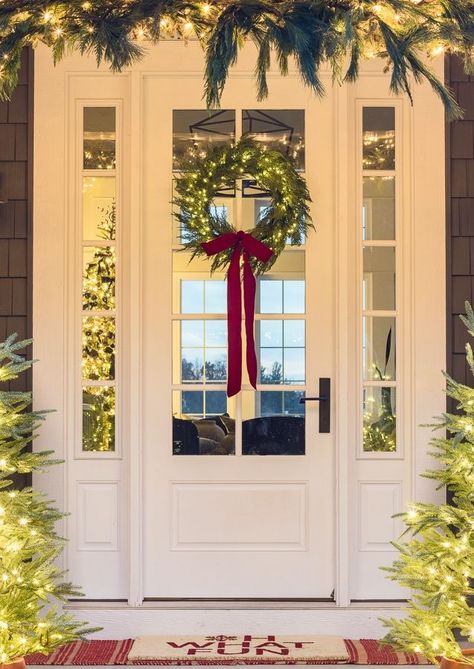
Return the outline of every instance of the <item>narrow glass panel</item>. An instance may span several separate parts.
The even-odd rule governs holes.
[[[205,308],[204,310],[206,314],[219,314],[227,312],[227,285],[225,280],[207,280],[205,283]]]
[[[116,165],[116,111],[115,107],[85,107],[83,113],[83,122],[84,136],[83,149],[84,153],[83,158],[83,165],[84,169],[115,169]]]
[[[235,141],[235,110],[219,110],[215,111],[203,110],[173,110],[173,169],[179,169],[180,161],[187,156],[203,153],[213,146],[220,146]]]
[[[260,384],[279,384],[283,383],[283,348],[261,348],[260,355]]]
[[[367,170],[391,170],[395,169],[395,109],[392,107],[363,107],[363,168]]]
[[[305,321],[301,320],[289,320],[284,322],[284,343],[285,347],[305,347]]]
[[[189,348],[181,347],[181,381],[184,383],[198,383],[203,381],[204,377],[204,348]]]
[[[395,318],[383,317],[363,317],[363,376],[364,380],[395,380],[395,359],[396,343]]]
[[[113,318],[99,317],[87,317],[83,319],[82,342],[82,378],[89,380],[113,380],[115,377],[115,321]]]
[[[257,392],[243,391],[242,396],[242,451],[243,455],[305,455],[305,429],[304,404],[299,404],[299,400],[305,393],[297,391],[265,391]]]
[[[87,452],[98,451],[113,452],[115,449],[115,388],[111,387],[85,387],[83,390],[83,425],[82,450]]]
[[[227,320],[213,320],[205,322],[206,344],[207,347],[227,347]]]
[[[392,452],[396,451],[396,389],[392,387],[365,387],[363,401],[363,450],[366,452]]]
[[[305,384],[305,352],[304,348],[299,348],[296,347],[292,348],[284,348],[284,384]]]
[[[283,283],[283,297],[284,313],[290,314],[301,313],[305,313],[305,282],[296,280],[285,280]]]
[[[395,177],[364,177],[363,182],[363,217],[362,221],[363,229],[363,240],[395,240]]]
[[[110,246],[104,247],[83,247],[83,300],[82,302],[84,310],[110,310],[115,309],[115,295],[116,255],[115,248]]]
[[[395,248],[391,247],[364,247],[363,252],[363,306],[364,310],[395,310]]]
[[[206,346],[205,351],[205,378],[208,383],[224,383],[227,379],[227,348],[213,348]]]
[[[283,313],[283,282],[278,280],[274,280],[262,278],[258,280],[259,292],[260,313]]]
[[[242,111],[242,128],[243,134],[248,135],[268,149],[277,150],[294,159],[298,169],[303,170],[305,163],[305,119],[304,110],[253,110]]]
[[[262,348],[267,347],[283,347],[283,321],[279,320],[262,320],[258,322],[260,345]]]
[[[204,321],[200,320],[183,320],[181,323],[181,345],[184,347],[204,347]]]
[[[204,313],[204,281],[194,280],[181,280],[181,314]]]
[[[228,414],[233,407],[233,401],[227,399],[226,391],[173,391],[173,455],[233,455],[235,451],[235,419]]]
[[[115,204],[116,186],[116,182],[115,177],[107,176],[92,177],[83,177],[83,238],[85,241],[102,240],[111,240],[115,239],[116,220],[116,208]]]

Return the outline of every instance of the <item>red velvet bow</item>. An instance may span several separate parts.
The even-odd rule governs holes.
[[[240,259],[243,254],[243,278],[246,342],[246,359],[249,378],[251,385],[256,389],[257,373],[257,362],[255,350],[254,331],[254,320],[256,289],[256,281],[248,258],[254,257],[263,262],[267,262],[274,253],[270,248],[250,234],[240,231],[236,233],[225,233],[210,241],[200,244],[209,257],[230,248],[234,248],[227,275],[228,364],[228,376],[227,393],[228,397],[234,396],[241,390],[242,376],[242,340],[241,333],[242,305],[240,279]]]

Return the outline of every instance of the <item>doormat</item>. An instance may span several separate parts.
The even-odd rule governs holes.
[[[369,639],[353,640],[344,640],[345,652],[344,659],[317,659],[299,658],[289,654],[285,655],[268,654],[264,656],[260,655],[256,658],[243,655],[237,656],[214,655],[214,658],[195,655],[190,657],[187,653],[189,649],[212,642],[212,647],[215,651],[219,643],[235,642],[247,638],[256,643],[277,643],[290,651],[298,641],[325,638],[316,636],[310,637],[267,636],[262,638],[248,635],[235,637],[221,635],[212,637],[191,637],[183,641],[187,644],[182,650],[182,655],[171,660],[160,657],[149,659],[133,659],[131,652],[134,645],[134,639],[79,641],[66,645],[49,655],[35,654],[26,657],[27,665],[43,665],[62,666],[66,665],[85,666],[110,665],[198,665],[275,664],[345,664],[368,665],[429,665],[428,660],[420,654],[399,652],[387,645],[381,645],[378,641]],[[150,637],[165,640],[169,644],[180,644],[182,637],[173,637]],[[273,646],[274,650],[280,647]]]

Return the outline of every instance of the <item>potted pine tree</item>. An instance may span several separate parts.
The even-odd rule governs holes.
[[[64,514],[57,510],[45,496],[29,487],[15,489],[12,477],[43,470],[59,461],[52,459],[52,451],[31,453],[29,448],[37,429],[45,417],[45,412],[31,411],[32,393],[7,390],[6,384],[31,368],[32,363],[19,354],[31,341],[18,341],[14,334],[0,345],[0,663],[3,667],[11,665],[18,669],[24,666],[24,656],[33,652],[47,653],[64,644],[94,631],[75,621],[70,615],[60,611],[58,605],[68,597],[80,594],[73,585],[62,580],[63,574],[54,562],[63,549],[63,541],[56,532],[55,524]]]
[[[436,504],[413,503],[402,516],[406,527],[405,535],[409,537],[405,542],[394,544],[400,554],[391,567],[386,568],[390,579],[411,590],[404,620],[392,619],[383,621],[389,630],[385,640],[406,651],[422,653],[435,664],[440,658],[443,669],[474,666],[474,650],[463,650],[458,640],[459,635],[474,642],[474,610],[472,606],[474,567],[474,388],[457,382],[447,375],[447,395],[456,402],[458,413],[445,413],[434,426],[446,434],[432,439],[433,455],[441,466],[425,473],[426,477],[438,482],[440,488],[450,492],[450,503]],[[466,316],[461,318],[474,338],[474,313],[469,303],[465,303]],[[474,375],[474,355],[469,342],[466,346],[466,357],[470,370]]]

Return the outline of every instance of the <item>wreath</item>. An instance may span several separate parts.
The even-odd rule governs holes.
[[[250,261],[254,273],[261,274],[270,268],[287,244],[302,245],[312,225],[309,209],[311,199],[305,180],[297,170],[294,161],[289,157],[276,150],[265,150],[252,139],[244,137],[234,145],[212,147],[201,157],[193,155],[184,159],[180,165],[180,176],[176,179],[175,215],[180,225],[185,250],[192,250],[193,256],[208,255],[202,244],[228,233],[237,233],[236,229],[215,207],[214,200],[225,189],[233,186],[241,179],[250,177],[256,182],[269,202],[253,229],[245,231],[273,251],[271,258],[266,263],[253,257]],[[226,249],[213,256],[211,271],[227,267],[231,262],[232,249]]]
[[[256,388],[258,374],[254,335],[254,318],[256,287],[255,274],[261,274],[270,268],[287,244],[302,245],[312,224],[309,211],[310,196],[304,179],[298,172],[292,159],[275,150],[265,150],[247,136],[235,144],[211,148],[201,157],[196,156],[188,158],[181,163],[181,174],[176,183],[176,196],[173,201],[177,208],[176,216],[181,226],[184,249],[192,252],[192,257],[205,255],[213,258],[210,271],[226,268],[227,272],[228,370],[227,394],[231,398],[242,389],[242,294],[241,283],[243,284],[246,340],[246,362],[250,384]],[[252,230],[237,230],[214,205],[214,200],[224,189],[237,186],[238,181],[250,176],[270,201]]]

